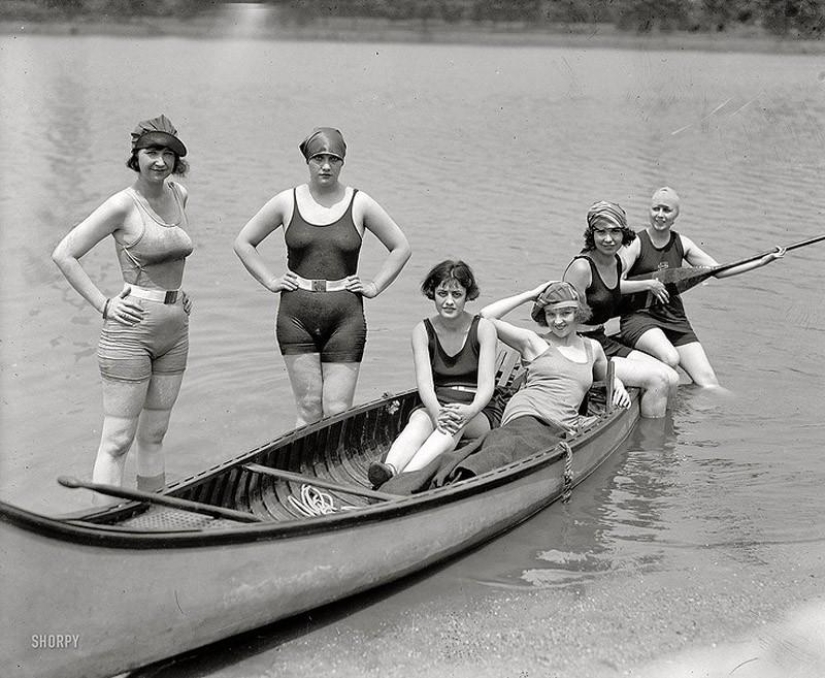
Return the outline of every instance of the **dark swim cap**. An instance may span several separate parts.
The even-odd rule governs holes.
[[[177,136],[178,132],[172,123],[164,114],[152,119],[139,122],[131,134],[133,151],[154,146],[160,146],[168,148],[181,157],[186,156],[187,149]]]
[[[315,155],[324,154],[332,155],[343,160],[346,153],[346,144],[340,131],[334,128],[326,127],[314,128],[312,133],[304,139],[298,147],[307,161]]]

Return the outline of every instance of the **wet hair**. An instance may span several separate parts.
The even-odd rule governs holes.
[[[453,279],[466,290],[467,300],[475,300],[479,295],[480,291],[476,283],[475,277],[470,267],[464,262],[460,260],[444,260],[432,268],[423,281],[421,287],[422,293],[429,299],[433,300],[435,296],[435,291],[438,286]]]
[[[175,156],[175,163],[172,172],[172,174],[183,176],[189,169],[189,163],[173,151],[172,151]],[[138,173],[140,172],[137,156],[140,149],[134,149],[125,164],[130,169]],[[169,147],[156,147],[158,148],[167,148]],[[155,147],[148,147],[151,148],[157,148]]]

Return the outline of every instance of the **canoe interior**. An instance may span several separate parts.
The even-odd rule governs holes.
[[[163,493],[170,496],[249,513],[270,524],[289,523],[325,513],[342,513],[375,506],[377,500],[341,490],[315,488],[310,481],[315,478],[354,488],[371,488],[366,474],[369,463],[384,456],[420,401],[416,390],[412,389],[362,406],[343,414],[291,432],[263,446],[168,486]],[[88,523],[115,526],[137,531],[164,532],[239,528],[242,523],[164,507],[130,502],[70,517]],[[506,399],[520,384],[523,374],[516,356],[512,352],[502,351],[498,358],[496,397]],[[596,420],[605,418],[605,391],[602,384],[594,384],[582,411]],[[278,479],[244,468],[251,463],[300,474],[308,479],[305,483]],[[327,505],[319,508],[319,500]]]

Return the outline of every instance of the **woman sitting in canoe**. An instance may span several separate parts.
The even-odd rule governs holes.
[[[599,342],[578,334],[579,323],[589,317],[589,310],[575,287],[567,282],[552,282],[495,302],[482,309],[481,316],[492,322],[501,341],[517,351],[526,365],[526,383],[509,400],[504,410],[501,425],[483,438],[442,456],[421,471],[400,474],[383,485],[382,491],[405,494],[474,476],[554,446],[580,425],[579,409],[594,379],[604,380],[608,373],[608,361]],[[534,301],[531,316],[539,326],[549,328],[549,332],[541,333],[500,320],[503,316],[528,301]],[[630,398],[620,378],[614,378],[613,405],[629,408]]]
[[[385,460],[373,462],[368,469],[369,480],[377,487],[401,471],[412,471],[422,468],[439,455],[455,448],[461,438],[479,438],[497,425],[499,416],[491,402],[494,388],[497,339],[492,323],[466,311],[465,303],[478,297],[479,291],[473,272],[464,261],[445,260],[438,264],[428,273],[421,286],[422,293],[434,303],[436,314],[417,323],[412,334],[412,345],[418,392],[423,406],[413,411],[406,426],[393,444]]]
[[[669,394],[678,386],[679,377],[676,371],[653,356],[625,345],[605,333],[605,323],[620,315],[622,292],[650,292],[660,298],[667,298],[664,284],[654,279],[639,281],[622,281],[622,261],[618,254],[621,247],[631,244],[637,237],[628,226],[625,210],[616,203],[601,201],[592,205],[587,214],[587,228],[584,234],[585,245],[581,253],[575,256],[564,273],[564,280],[573,284],[584,297],[592,312],[587,324],[580,326],[579,333],[600,343],[607,357],[612,359],[618,377],[627,385],[642,388],[641,417],[658,418],[665,416]]]
[[[681,366],[696,385],[704,387],[719,387],[718,379],[687,317],[679,291],[673,290],[669,293],[658,293],[647,306],[636,304],[623,314],[621,320],[621,339],[629,346],[652,355],[673,368]],[[671,229],[680,212],[680,198],[672,188],[664,187],[653,193],[649,215],[650,225],[637,233],[638,237],[621,252],[628,278],[662,269],[681,267],[685,261],[692,266],[715,266],[719,263],[700,248],[690,239]],[[716,277],[721,278],[733,276],[768,264],[785,255],[785,249],[778,246],[776,250],[759,259],[719,272]]]

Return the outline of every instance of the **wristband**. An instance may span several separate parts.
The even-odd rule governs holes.
[[[108,309],[111,299],[107,298],[104,305],[102,312],[102,316],[104,320],[108,318]]]

